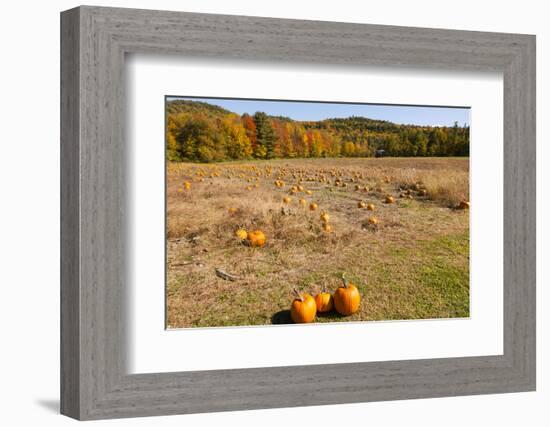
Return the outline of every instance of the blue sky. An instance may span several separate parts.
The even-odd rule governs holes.
[[[459,125],[469,124],[470,118],[470,109],[466,107],[435,107],[365,104],[320,103],[316,102],[282,101],[206,98],[168,97],[167,100],[182,99],[201,101],[216,105],[241,115],[246,112],[252,115],[258,111],[262,111],[269,115],[278,116],[286,116],[299,121],[314,121],[329,118],[344,118],[352,116],[358,116],[390,121],[399,124],[408,124],[438,126],[452,126],[456,120]]]

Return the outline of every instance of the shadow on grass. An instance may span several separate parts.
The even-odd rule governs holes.
[[[274,324],[293,324],[293,322],[290,315],[290,310],[283,310],[274,314],[271,319],[273,325]]]
[[[317,318],[322,319],[328,321],[341,321],[345,319],[346,318],[333,310],[333,311],[323,313],[319,312],[316,313]]]
[[[323,322],[338,321],[348,321],[353,320],[348,317],[343,316],[339,314],[335,311],[325,313],[321,313],[317,312],[316,316],[318,320]],[[290,310],[281,310],[273,315],[271,319],[272,324],[293,324],[290,314]]]

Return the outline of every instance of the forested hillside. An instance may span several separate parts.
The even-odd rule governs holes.
[[[217,106],[197,101],[173,100],[167,102],[167,158],[172,161],[214,162],[218,161],[242,159],[300,158],[317,157],[373,157],[378,150],[384,150],[384,156],[469,156],[469,126],[439,127],[404,125],[361,117],[337,118],[311,122],[292,120],[286,117],[273,117],[257,111],[253,116],[246,114],[241,116]]]

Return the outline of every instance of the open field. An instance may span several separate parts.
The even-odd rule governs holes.
[[[343,159],[303,159],[237,162],[213,164],[167,163],[167,328],[272,324],[288,322],[288,310],[293,299],[292,288],[315,295],[324,285],[333,292],[339,284],[342,271],[358,288],[362,298],[359,311],[351,316],[319,315],[316,322],[469,317],[469,210],[455,209],[461,200],[469,200],[469,158],[347,158]],[[257,248],[244,245],[234,234],[238,228],[263,231],[268,239],[265,246]],[[239,277],[234,281],[224,280],[216,275],[215,267]],[[329,214],[332,231],[325,232],[320,216],[323,211]],[[357,206],[360,201],[374,204],[374,212]],[[384,203],[388,195],[394,196],[395,203]],[[309,210],[310,203],[317,203],[318,210]],[[368,224],[370,217],[377,217],[377,224]],[[294,193],[290,192],[293,186],[304,188]],[[285,186],[275,186],[275,180],[283,181]],[[290,204],[283,203],[283,197],[290,197]],[[305,198],[305,206],[298,202]]]

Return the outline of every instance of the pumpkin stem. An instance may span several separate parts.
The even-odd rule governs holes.
[[[301,293],[295,288],[294,287],[293,291],[297,297],[297,299],[299,299],[302,303],[304,300],[304,299]]]
[[[341,278],[343,283],[343,287],[346,288],[348,287],[348,282],[345,276],[347,274],[343,273],[342,274]]]

